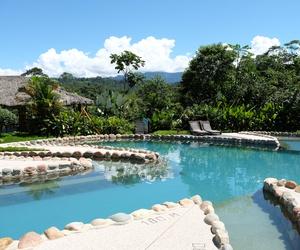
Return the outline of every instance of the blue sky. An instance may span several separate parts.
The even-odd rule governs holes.
[[[205,1],[195,0],[176,1],[166,0],[112,0],[108,1],[88,0],[0,0],[0,25],[1,29],[0,50],[0,69],[22,70],[27,67],[35,65],[43,67],[49,72],[59,65],[53,61],[59,61],[61,67],[56,73],[64,69],[76,71],[76,66],[64,67],[71,59],[64,59],[71,54],[72,60],[83,60],[82,52],[86,57],[85,65],[90,63],[89,68],[79,74],[88,76],[98,64],[100,60],[104,60],[105,54],[97,58],[96,53],[104,46],[104,42],[112,36],[118,38],[124,37],[131,38],[130,45],[138,44],[141,40],[152,37],[161,42],[158,48],[167,47],[165,64],[174,62],[176,56],[179,56],[176,67],[170,68],[161,64],[158,68],[171,71],[179,70],[182,65],[186,65],[186,59],[201,45],[219,42],[250,44],[254,37],[259,35],[268,38],[276,38],[282,43],[295,39],[300,39],[300,20],[299,15],[300,1],[296,0],[279,1],[273,0],[254,0],[250,1],[236,0],[209,0]],[[155,69],[155,58],[150,58],[148,70]],[[98,73],[100,74],[111,73],[106,64]],[[40,59],[40,56],[51,48],[55,49]],[[175,40],[167,45],[161,39]],[[144,46],[149,47],[152,41],[148,41]],[[60,51],[69,51],[66,55],[62,55]],[[76,49],[72,54],[69,49]],[[153,54],[154,47],[149,53]],[[141,43],[138,51],[142,49]]]

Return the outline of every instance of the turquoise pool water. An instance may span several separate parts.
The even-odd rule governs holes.
[[[289,221],[285,219],[279,208],[272,205],[265,200],[261,191],[263,181],[266,177],[273,176],[279,178],[293,179],[300,182],[300,152],[292,151],[277,152],[228,147],[209,146],[205,144],[191,143],[143,142],[122,142],[109,142],[105,144],[115,146],[141,148],[157,151],[168,161],[168,168],[157,169],[148,167],[141,170],[137,168],[132,169],[119,163],[99,163],[95,171],[84,175],[68,177],[53,181],[23,185],[16,185],[0,188],[0,236],[12,236],[16,238],[30,230],[41,232],[50,226],[55,225],[62,228],[66,224],[72,221],[82,221],[87,222],[97,217],[105,217],[120,211],[129,212],[142,207],[147,208],[156,203],[163,202],[169,200],[173,201],[199,193],[203,198],[213,201],[218,214],[225,223],[229,232],[234,249],[254,250],[300,249],[300,239]]]

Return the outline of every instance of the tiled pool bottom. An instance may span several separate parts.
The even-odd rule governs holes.
[[[119,211],[130,212],[137,209],[168,200],[176,200],[199,193],[202,197],[213,201],[218,213],[230,232],[231,240],[234,249],[299,249],[299,237],[278,209],[263,199],[262,193],[256,191],[261,189],[264,178],[271,176],[279,178],[289,178],[299,181],[300,155],[294,153],[250,150],[239,148],[217,147],[195,144],[185,144],[153,142],[110,142],[108,145],[142,148],[158,151],[162,155],[168,159],[170,170],[158,171],[151,169],[143,169],[143,171],[122,169],[122,164],[110,164],[100,165],[95,172],[82,176],[68,177],[58,181],[53,181],[42,184],[35,184],[0,188],[0,236],[12,236],[17,238],[26,231],[33,230],[40,232],[53,225],[62,227],[70,221],[82,221],[87,222],[97,217],[106,217]]]

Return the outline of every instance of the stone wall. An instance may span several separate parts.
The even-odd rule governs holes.
[[[298,230],[299,233],[300,231],[300,185],[299,185],[295,182],[291,180],[287,180],[283,179],[279,180],[275,178],[268,178],[264,180],[264,183],[263,190],[271,194],[282,206],[286,212],[288,217],[296,226]]]
[[[97,135],[81,136],[71,137],[55,138],[39,140],[34,141],[17,143],[17,145],[21,146],[44,145],[73,145],[73,146],[87,142],[93,142],[109,140],[152,140],[175,141],[195,141],[214,144],[215,145],[224,145],[243,146],[266,147],[276,148],[280,146],[280,145],[277,139],[271,136],[261,136],[261,138],[248,138],[230,137],[225,134],[216,136],[210,136],[180,135],[163,135],[141,134],[129,134],[125,135],[115,134],[117,135],[112,134],[108,135],[106,134],[104,135]],[[244,132],[240,135],[247,133]]]
[[[29,148],[40,149],[45,149],[40,151],[6,152],[0,152],[0,184],[9,184],[29,181],[37,178],[44,179],[57,177],[89,170],[93,168],[92,160],[103,161],[114,161],[129,162],[135,164],[147,164],[151,163],[155,164],[160,162],[159,155],[158,153],[146,150],[133,149],[127,148],[119,148],[106,146],[82,145],[85,142],[95,140],[95,137],[90,136],[88,137],[75,137],[73,143],[70,138],[61,138],[23,142],[5,144],[1,144],[0,146],[14,146],[16,147],[25,146]]]
[[[78,159],[74,158],[64,158],[50,157],[30,156],[26,157],[22,156],[8,155],[5,153],[0,154],[0,164],[4,162],[5,166],[0,168],[0,185],[7,185],[19,183],[24,182],[33,182],[39,180],[51,180],[56,179],[63,176],[72,175],[83,172],[85,172],[93,168],[93,165],[91,159],[81,158]]]

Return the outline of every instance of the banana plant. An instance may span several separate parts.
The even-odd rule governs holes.
[[[128,98],[124,95],[120,93],[112,91],[113,90],[107,90],[102,93],[102,94],[97,96],[96,100],[96,104],[99,113],[104,115],[105,116],[115,115],[118,116],[121,114],[128,100]]]

